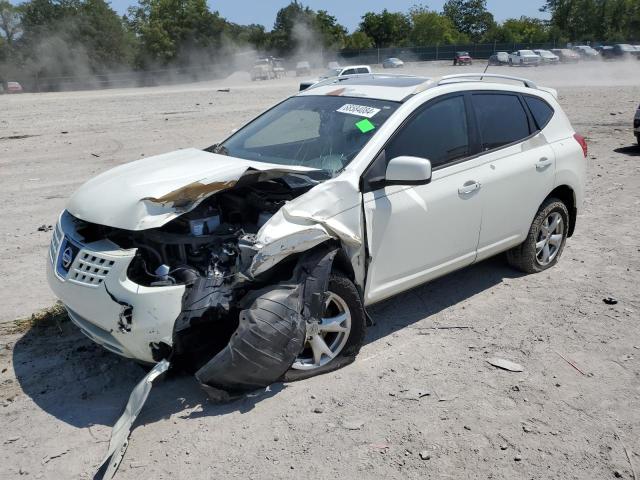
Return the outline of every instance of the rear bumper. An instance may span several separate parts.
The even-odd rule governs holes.
[[[77,325],[85,335],[112,352],[144,362],[154,362],[153,353],[154,346],[163,343],[171,347],[175,320],[181,312],[184,286],[147,287],[136,284],[127,278],[127,269],[135,254],[135,249],[125,250],[106,240],[83,244],[76,243],[79,249],[67,273],[58,266],[66,240],[72,238],[73,223],[63,215],[55,230],[47,264],[47,277],[50,288],[65,306],[73,323]]]

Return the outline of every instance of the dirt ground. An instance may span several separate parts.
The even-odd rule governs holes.
[[[576,130],[587,137],[589,144],[587,200],[560,263],[546,273],[524,276],[509,268],[501,257],[480,263],[370,308],[375,323],[356,362],[343,370],[297,383],[272,385],[268,390],[226,405],[211,405],[192,377],[174,375],[155,386],[132,434],[129,447],[117,479],[284,478],[366,478],[599,479],[640,476],[640,148],[633,145],[632,118],[640,100],[640,62],[519,69],[504,67],[491,70],[528,77],[559,90],[560,100]],[[209,146],[265,108],[296,92],[296,78],[253,83],[243,73],[224,80],[177,86],[85,92],[0,96],[0,305],[0,478],[91,478],[106,451],[111,430],[134,384],[145,374],[141,368],[90,343],[70,323],[20,330],[13,321],[54,303],[44,275],[50,232],[37,231],[40,225],[53,225],[71,192],[91,176],[124,162],[181,148]],[[433,76],[477,70],[440,64],[411,65],[405,72]],[[522,374],[498,370],[485,361],[497,355],[525,366]],[[604,304],[604,297],[615,297],[617,305]],[[413,390],[430,393],[419,398]]]

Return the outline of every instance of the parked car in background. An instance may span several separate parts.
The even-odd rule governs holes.
[[[638,145],[640,145],[640,107],[639,105],[636,111],[634,119],[634,134],[635,134]]]
[[[595,60],[599,58],[599,54],[597,50],[596,50],[590,46],[584,45],[580,45],[575,47],[574,45],[573,50],[580,55],[581,58],[585,60]]]
[[[560,60],[560,57],[548,50],[537,49],[533,52],[541,57],[541,63],[550,65],[559,64]]]
[[[303,76],[308,75],[311,73],[311,69],[310,64],[308,61],[301,61],[296,63],[296,76]]]
[[[468,65],[472,65],[473,62],[471,57],[468,52],[464,51],[458,51],[460,52],[456,52],[453,61],[453,65],[456,66]]]
[[[613,46],[600,45],[596,49],[599,53],[601,58],[604,59],[609,59],[614,58]]]
[[[640,53],[634,46],[627,43],[617,43],[610,47],[602,49],[602,57],[610,60],[612,59],[623,60],[632,58],[637,57]]]
[[[509,65],[512,66],[516,65],[521,66],[537,66],[540,64],[541,60],[540,56],[535,53],[531,50],[518,50],[510,54],[509,59]]]
[[[371,70],[370,66],[366,65],[353,65],[349,66],[341,67],[333,69],[330,69],[317,79],[306,81],[301,82],[299,89],[301,91],[306,89],[318,82],[330,78],[335,77],[339,77],[351,75],[366,74],[370,74]]]
[[[507,52],[496,52],[490,56],[488,61],[489,65],[508,65],[509,63],[509,53]]]
[[[401,60],[397,58],[393,57],[385,59],[382,64],[383,68],[387,69],[402,68],[404,67],[404,62]]]
[[[563,49],[552,49],[551,52],[559,57],[561,63],[576,63],[580,61],[580,55],[570,49],[565,48]]]
[[[15,81],[9,81],[7,82],[6,83],[6,93],[12,94],[21,93],[23,92],[23,89],[20,83]]]

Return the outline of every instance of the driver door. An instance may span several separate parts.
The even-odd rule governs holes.
[[[363,198],[370,263],[368,268],[365,295],[366,303],[371,304],[471,263],[475,260],[481,224],[481,189],[477,180],[479,171],[473,160],[465,161],[474,151],[474,142],[470,127],[472,123],[464,94],[454,94],[435,99],[419,109],[398,131],[365,174],[363,180]],[[426,158],[431,161],[433,172],[430,184],[414,186],[377,186],[368,180],[385,174],[387,160],[403,155]]]

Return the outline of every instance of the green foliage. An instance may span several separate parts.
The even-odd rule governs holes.
[[[542,10],[551,12],[551,24],[554,32],[574,41],[590,40],[623,41],[640,41],[640,2],[636,0],[547,0]]]
[[[451,20],[446,16],[437,12],[429,10],[425,7],[415,7],[411,9],[409,14],[412,26],[409,37],[411,45],[432,45],[440,43],[449,44],[466,43],[470,40],[466,35],[458,31]]]
[[[0,44],[5,46],[6,48],[10,48],[15,42],[17,37],[21,32],[21,25],[18,8],[13,5],[6,0],[0,0],[0,40],[3,40]]]
[[[407,15],[399,12],[389,12],[386,8],[380,13],[368,12],[363,15],[359,30],[363,32],[374,41],[374,46],[379,48],[408,45],[408,40],[411,29],[411,24]]]
[[[552,41],[551,30],[544,20],[523,16],[518,19],[508,19],[501,25],[495,27],[485,34],[485,41],[493,41],[511,43],[539,43]]]
[[[140,65],[156,65],[179,64],[210,61],[216,51],[222,45],[222,39],[227,23],[218,13],[209,11],[206,0],[140,0],[139,6],[129,8],[130,26],[142,45],[137,59]]]
[[[496,23],[492,15],[486,8],[486,0],[447,0],[443,6],[443,12],[445,16],[449,18],[457,30],[462,33],[467,35],[473,42],[477,42],[481,41],[485,34],[495,27]]]
[[[324,10],[315,11],[293,0],[289,5],[279,10],[272,30],[269,35],[270,39],[269,45],[279,56],[289,56],[297,53],[315,51],[322,49],[339,49],[344,48],[348,31],[337,22],[336,18]]]
[[[365,33],[358,30],[347,36],[345,42],[345,48],[349,49],[360,50],[365,49],[372,48],[374,44],[373,40]]]

